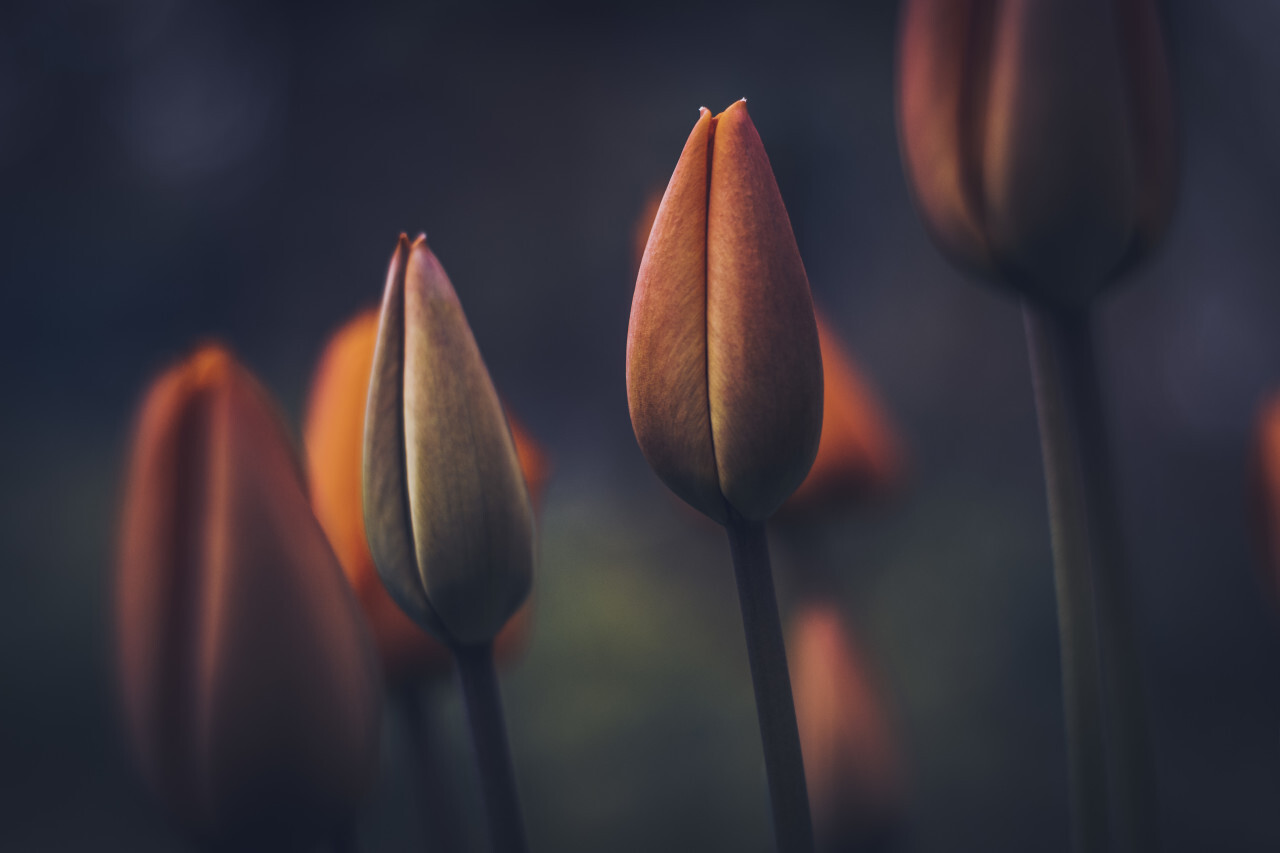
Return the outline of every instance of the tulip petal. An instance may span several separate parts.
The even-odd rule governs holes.
[[[907,0],[904,8],[898,72],[900,141],[911,187],[935,241],[958,264],[973,271],[988,271],[992,263],[985,232],[981,180],[973,152],[981,143],[982,122],[976,119],[984,113],[986,66],[995,5],[989,0]]]
[[[450,636],[460,644],[491,641],[528,595],[532,575],[533,523],[530,498],[505,414],[451,283],[422,237],[411,248],[405,275],[405,312],[404,407],[407,483],[417,560],[424,593]]]
[[[204,379],[209,370],[223,370],[224,353],[207,349],[189,363],[166,373],[151,387],[137,424],[124,504],[116,599],[121,690],[125,714],[143,773],[184,821],[199,821],[192,773],[189,727],[194,699],[188,672],[199,575],[203,570],[204,541],[200,521],[203,511],[202,484],[208,479],[208,430],[209,388]]]
[[[365,612],[389,683],[449,672],[450,655],[443,644],[417,626],[388,594],[371,555],[365,528],[362,503],[364,428],[370,379],[378,335],[379,311],[373,308],[356,316],[333,335],[318,365],[308,402],[304,435],[312,505]]]
[[[704,108],[686,143],[652,225],[634,291],[627,345],[627,383],[629,408],[638,444],[653,469],[675,494],[711,518],[723,522],[727,517],[720,489],[713,446],[707,378],[707,321],[706,308],[708,171],[713,127],[711,113]]]
[[[419,574],[406,468],[405,389],[405,275],[411,248],[407,237],[402,233],[389,270],[374,357],[365,423],[363,494],[364,517],[369,546],[383,583],[394,600],[414,621],[445,641],[449,635],[423,590]]]
[[[267,824],[286,823],[280,812],[304,808],[297,821],[333,825],[335,810],[357,801],[372,779],[377,762],[380,716],[378,667],[359,608],[308,502],[292,450],[272,405],[253,379],[233,365],[233,377],[217,389],[212,416],[207,559],[200,586],[201,614],[197,644],[197,750],[213,825],[224,825],[231,820]]]
[[[982,164],[989,239],[1006,277],[1030,284],[1040,297],[1059,303],[1079,304],[1103,289],[1129,248],[1135,214],[1135,173],[1125,79],[1119,48],[1116,17],[1107,0],[1004,0],[994,38]]]
[[[816,454],[821,431],[823,388],[821,352],[807,278],[786,211],[762,143],[747,112],[745,101],[739,101],[718,116],[714,133],[707,218],[706,363],[714,452],[721,490],[728,503],[749,520],[764,520],[804,481]]]

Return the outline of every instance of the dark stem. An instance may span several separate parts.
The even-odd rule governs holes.
[[[1107,848],[1108,772],[1116,810],[1112,835],[1123,853],[1152,853],[1158,849],[1157,815],[1130,593],[1089,312],[1043,308],[1027,302],[1024,313],[1042,440],[1058,598],[1073,807],[1076,817],[1076,850],[1090,852]]]
[[[441,758],[438,753],[431,696],[423,697],[423,690],[428,689],[428,685],[411,683],[400,688],[394,695],[403,719],[409,740],[420,793],[420,814],[423,819],[424,838],[430,841],[430,849],[450,851],[463,849],[461,828],[458,818],[460,809],[454,786],[447,783],[440,764]]]
[[[764,524],[745,520],[730,508],[726,525],[737,582],[772,805],[777,853],[812,853],[814,846],[804,769],[788,670],[781,622],[775,595]]]
[[[527,849],[524,826],[511,759],[491,643],[459,647],[454,649],[489,824],[492,853],[524,853]]]

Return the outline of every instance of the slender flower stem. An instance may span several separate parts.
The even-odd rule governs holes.
[[[773,811],[775,837],[778,853],[812,853],[814,845],[805,777],[781,623],[775,594],[764,524],[745,520],[730,508],[727,529],[738,588]]]
[[[525,831],[511,759],[491,643],[454,647],[455,655],[484,798],[493,853],[525,853],[527,846]]]
[[[458,820],[459,808],[453,786],[447,784],[442,773],[435,735],[434,718],[431,696],[423,697],[423,691],[432,689],[433,684],[410,683],[399,689],[394,695],[396,705],[402,716],[410,743],[420,794],[420,810],[424,830],[433,850],[460,850],[463,846],[461,827]]]
[[[1057,588],[1076,850],[1084,853],[1105,850],[1108,844],[1108,772],[1116,807],[1114,836],[1122,853],[1152,853],[1158,849],[1157,816],[1131,604],[1089,313],[1024,304],[1024,316],[1040,423]]]

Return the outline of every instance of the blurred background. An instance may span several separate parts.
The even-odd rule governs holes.
[[[682,508],[648,469],[629,428],[623,353],[634,277],[633,233],[648,195],[664,187],[701,104],[718,111],[746,95],[788,206],[816,299],[874,384],[909,455],[909,480],[892,500],[847,513],[822,532],[821,555],[836,571],[838,595],[882,686],[905,768],[908,798],[892,849],[904,851],[1066,851],[1067,805],[1054,598],[1037,434],[1020,312],[1013,300],[952,270],[932,247],[911,207],[897,154],[892,100],[895,3],[290,2],[20,0],[0,10],[0,226],[5,400],[0,415],[0,849],[187,850],[139,782],[117,730],[109,615],[115,515],[132,413],[148,380],[202,338],[225,339],[280,397],[296,428],[315,361],[327,336],[354,311],[377,302],[397,233],[424,231],[452,277],[499,390],[550,455],[554,470],[544,506],[532,647],[503,678],[512,742],[535,851],[769,850],[766,788],[732,573],[722,532]],[[1181,120],[1183,177],[1179,209],[1162,251],[1104,303],[1099,336],[1133,570],[1167,851],[1280,849],[1280,621],[1260,575],[1247,498],[1253,416],[1263,395],[1280,387],[1280,65],[1280,6],[1177,0],[1164,4]],[[387,725],[382,777],[360,827],[367,851],[423,849],[398,728]],[[442,709],[461,786],[471,785],[457,699],[445,692]],[[788,553],[777,551],[776,566],[785,597]]]

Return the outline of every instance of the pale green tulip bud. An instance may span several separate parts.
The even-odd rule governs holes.
[[[373,558],[387,591],[414,621],[451,647],[492,641],[527,596],[532,578],[534,531],[530,498],[507,419],[453,287],[423,236],[412,244],[402,235],[390,267],[381,310],[365,422],[363,480],[365,525]]]

